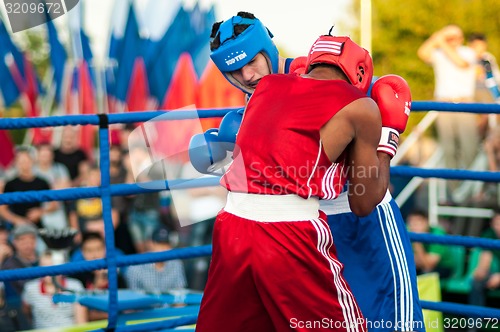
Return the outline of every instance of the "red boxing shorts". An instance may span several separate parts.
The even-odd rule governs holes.
[[[317,331],[366,331],[365,321],[348,285],[342,275],[343,265],[337,260],[335,248],[324,212],[319,212],[317,200],[306,200],[294,195],[277,196],[240,194],[229,193],[227,207],[217,215],[213,235],[213,251],[208,280],[202,302],[196,330],[202,332],[216,332]],[[245,204],[233,204],[236,195],[244,195]],[[290,219],[292,215],[298,216],[297,221]],[[310,219],[302,219],[307,214]]]

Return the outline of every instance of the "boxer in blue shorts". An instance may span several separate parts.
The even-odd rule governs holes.
[[[391,194],[387,192],[386,196],[371,214],[366,217],[358,217],[350,210],[346,192],[333,201],[322,201],[321,208],[328,216],[328,222],[332,232],[339,259],[344,265],[344,275],[352,290],[366,319],[369,331],[425,331],[422,313],[417,289],[415,264],[411,245],[401,213]],[[211,41],[211,58],[229,82],[249,95],[253,92],[260,79],[267,74],[276,73],[299,72],[304,70],[305,58],[298,58],[292,62],[279,56],[278,51],[272,40],[272,34],[252,14],[241,12],[227,21],[215,23],[212,30]],[[208,135],[201,134],[204,141],[209,142],[205,153],[190,154],[194,168],[203,173],[209,173],[226,156],[225,151],[215,151],[220,147],[228,144],[212,145],[211,142],[235,142],[236,136],[243,112],[230,112],[225,116],[218,131],[213,131]],[[395,154],[397,146],[384,146]]]

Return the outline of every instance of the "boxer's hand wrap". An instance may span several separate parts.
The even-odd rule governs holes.
[[[382,123],[382,129],[381,138],[377,151],[386,153],[393,157],[396,153],[399,143],[399,134],[403,133],[406,127],[411,107],[411,94],[410,89],[407,83],[402,77],[395,75],[386,75],[376,81],[372,88],[371,95],[373,99],[377,104],[381,113]]]

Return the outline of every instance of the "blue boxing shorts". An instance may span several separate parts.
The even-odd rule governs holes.
[[[367,322],[368,331],[386,332],[401,331],[425,331],[423,316],[418,294],[416,272],[412,248],[405,224],[397,204],[388,191],[382,201],[371,214],[365,217],[358,217],[350,210],[346,191],[335,200],[331,201],[322,201],[321,208],[328,216],[328,223],[331,229],[337,251],[339,261],[344,264],[344,276],[360,306],[362,312]]]

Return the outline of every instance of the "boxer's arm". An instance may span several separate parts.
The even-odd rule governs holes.
[[[389,181],[390,156],[385,153],[377,153],[377,149],[381,131],[381,117],[378,107],[371,98],[361,98],[349,104],[336,115],[322,128],[320,133],[323,146],[325,152],[332,162],[335,162],[344,151],[348,152],[346,163],[346,175],[349,180],[349,187],[348,191],[350,208],[357,215],[361,216],[368,215],[383,198],[386,192]]]
[[[373,103],[368,107],[358,108],[349,115],[355,129],[355,136],[349,150],[347,162],[347,175],[349,180],[348,193],[348,197],[351,210],[358,216],[365,216],[371,213],[376,206],[380,203],[386,193],[389,183],[390,157],[387,153],[381,152],[377,152],[378,143],[380,139],[381,127],[381,118],[377,106]]]
[[[373,208],[384,198],[389,182],[390,160],[396,153],[399,142],[399,134],[405,131],[411,107],[411,92],[407,83],[402,77],[395,75],[385,75],[375,82],[372,88],[372,99],[376,103],[375,110],[379,112],[376,117],[372,108],[366,111],[358,107],[352,113],[351,119],[356,132],[350,156],[354,169],[349,171],[350,178],[349,195],[349,200],[352,211],[356,214],[362,216],[370,213]],[[374,156],[374,147],[376,152],[376,160]],[[379,144],[375,144],[378,138]]]

